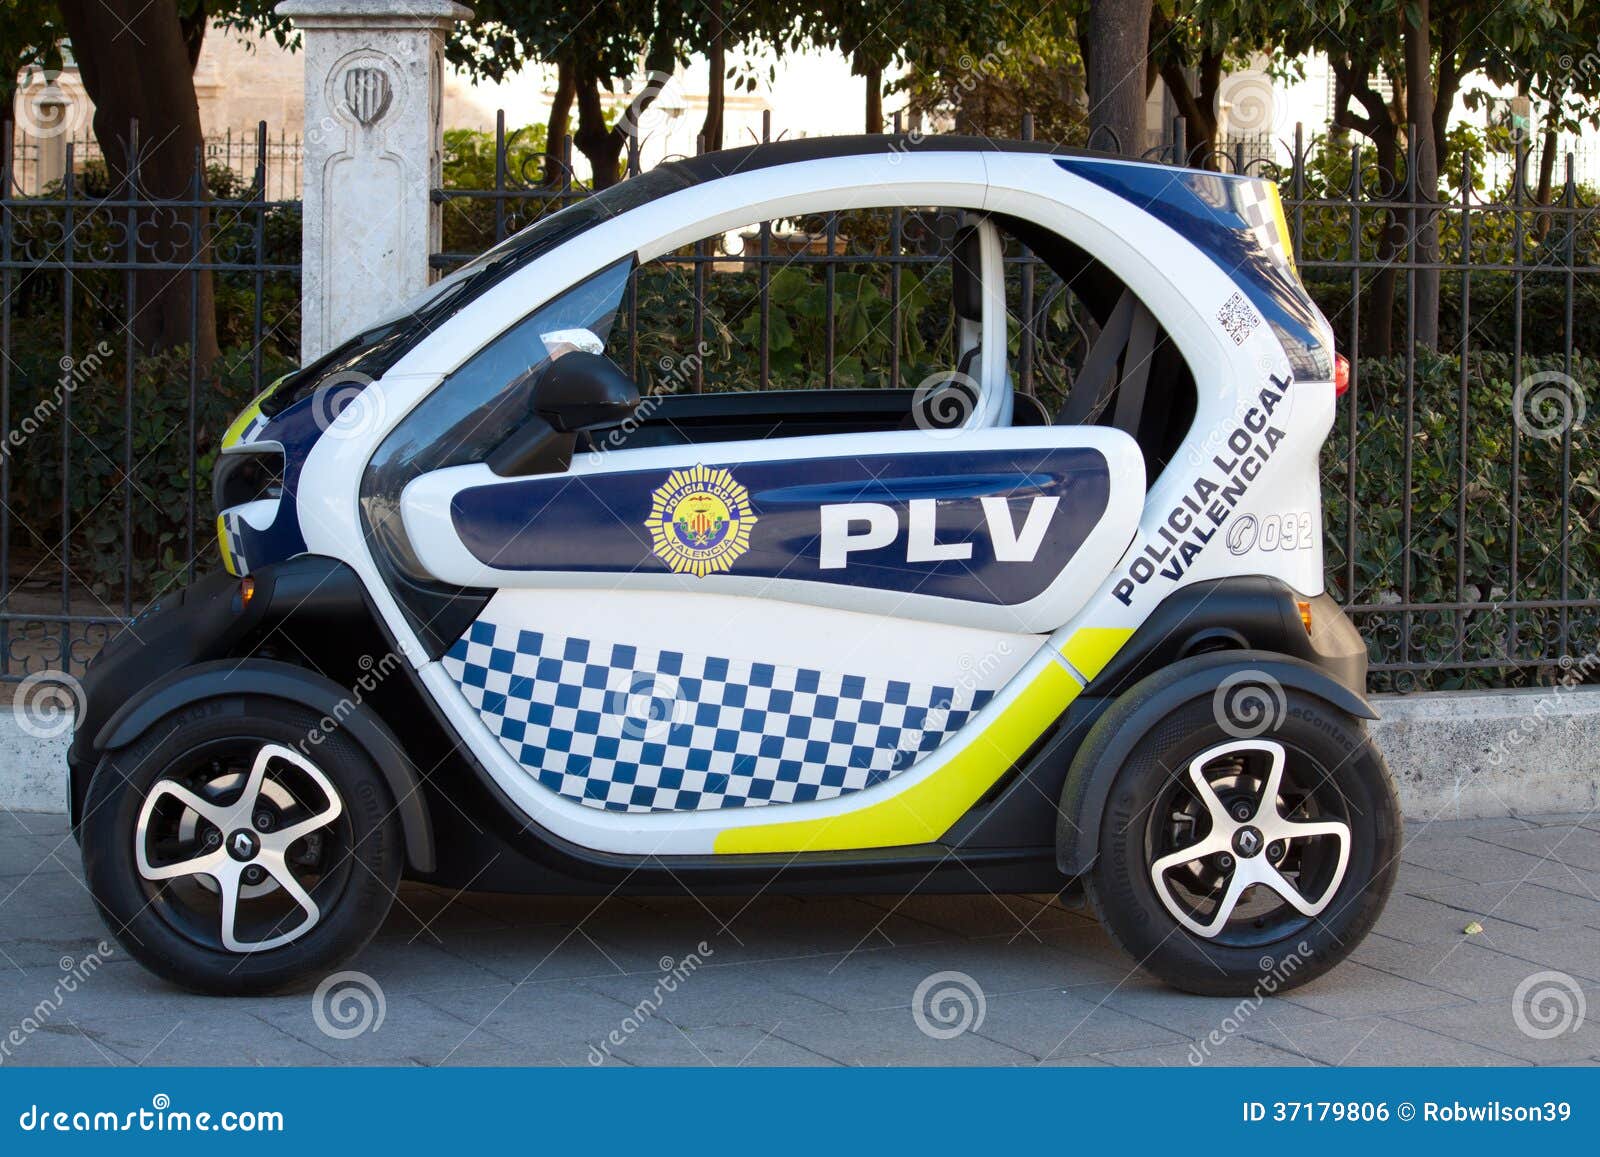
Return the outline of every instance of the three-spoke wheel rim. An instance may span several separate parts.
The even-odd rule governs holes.
[[[266,952],[300,939],[321,921],[326,905],[339,894],[349,873],[348,824],[342,799],[326,775],[309,758],[282,743],[240,739],[207,744],[177,762],[148,790],[135,829],[135,859],[151,904],[180,931],[203,944],[236,953]]]
[[[1175,778],[1153,807],[1146,840],[1150,876],[1160,902],[1180,925],[1198,937],[1238,947],[1260,946],[1294,934],[1318,918],[1331,903],[1345,877],[1352,848],[1348,806],[1325,770],[1307,755],[1264,737],[1218,744],[1193,757],[1183,775]]]

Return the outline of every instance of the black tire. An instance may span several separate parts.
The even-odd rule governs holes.
[[[323,732],[313,712],[282,701],[255,697],[225,697],[203,701],[160,720],[130,746],[107,753],[93,775],[84,806],[81,840],[87,885],[111,932],[131,956],[162,977],[194,992],[254,995],[315,981],[362,949],[384,922],[403,869],[403,835],[394,800],[380,771],[359,745],[339,731]],[[248,751],[268,745],[293,749],[321,773],[338,797],[338,814],[315,832],[289,843],[282,862],[319,909],[315,923],[281,946],[249,951],[230,950],[223,941],[219,879],[202,873],[153,882],[140,868],[137,846],[144,839],[147,850],[173,848],[173,864],[223,848],[231,841],[203,815],[176,798],[168,786],[158,791],[142,833],[139,822],[150,794],[162,780],[194,792],[218,811],[242,800],[250,778],[237,770],[252,764]],[[283,832],[308,817],[335,810],[324,788],[293,761],[274,755],[264,765],[271,792],[264,792],[254,827]],[[245,914],[265,906],[264,932],[248,942],[264,944],[293,930],[311,914],[260,864],[242,863],[234,931],[242,942]],[[207,914],[207,891],[218,913]]]
[[[1106,930],[1139,965],[1173,987],[1196,994],[1236,996],[1284,991],[1315,979],[1344,959],[1373,927],[1393,886],[1401,847],[1399,809],[1390,775],[1360,721],[1315,695],[1274,686],[1255,705],[1265,705],[1271,725],[1252,737],[1218,708],[1217,695],[1189,701],[1146,731],[1112,782],[1101,821],[1098,859],[1085,885]],[[1208,812],[1193,820],[1194,839],[1173,835],[1205,801],[1189,780],[1190,763],[1200,755],[1241,741],[1277,743],[1285,754],[1284,785],[1297,784],[1307,813],[1347,824],[1349,851],[1342,877],[1337,874],[1337,843],[1328,837],[1262,845],[1256,856],[1284,847],[1293,858],[1277,861],[1301,881],[1320,871],[1327,886],[1300,890],[1307,901],[1328,900],[1316,917],[1306,917],[1285,902],[1280,913],[1251,918],[1245,898],[1263,907],[1279,898],[1269,888],[1246,889],[1231,920],[1221,913],[1219,931],[1204,937],[1183,924],[1158,894],[1151,871],[1155,861],[1200,846],[1212,828]],[[1249,785],[1265,786],[1259,767],[1271,767],[1273,756],[1247,752],[1229,753],[1203,765],[1201,775],[1235,788],[1239,819],[1250,808]],[[1228,860],[1239,871],[1247,862],[1235,849],[1171,868],[1197,896],[1214,898],[1219,914],[1232,876],[1217,865]],[[1211,922],[1180,904],[1190,919],[1208,928]],[[1169,898],[1192,894],[1169,882]],[[1214,787],[1212,795],[1221,803],[1226,792]],[[1257,841],[1240,832],[1245,846]]]

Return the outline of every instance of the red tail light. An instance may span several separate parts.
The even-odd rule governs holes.
[[[1341,397],[1348,391],[1350,379],[1350,365],[1348,360],[1344,355],[1336,353],[1334,361],[1334,381],[1336,393],[1336,397]]]

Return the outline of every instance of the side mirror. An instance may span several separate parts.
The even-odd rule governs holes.
[[[573,350],[553,360],[540,375],[533,394],[533,410],[558,432],[571,433],[618,425],[631,416],[640,401],[637,385],[614,363],[602,354]]]

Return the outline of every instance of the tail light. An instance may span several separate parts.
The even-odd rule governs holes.
[[[1334,380],[1336,397],[1343,397],[1349,388],[1350,376],[1350,365],[1348,360],[1344,355],[1335,353],[1334,362]]]

